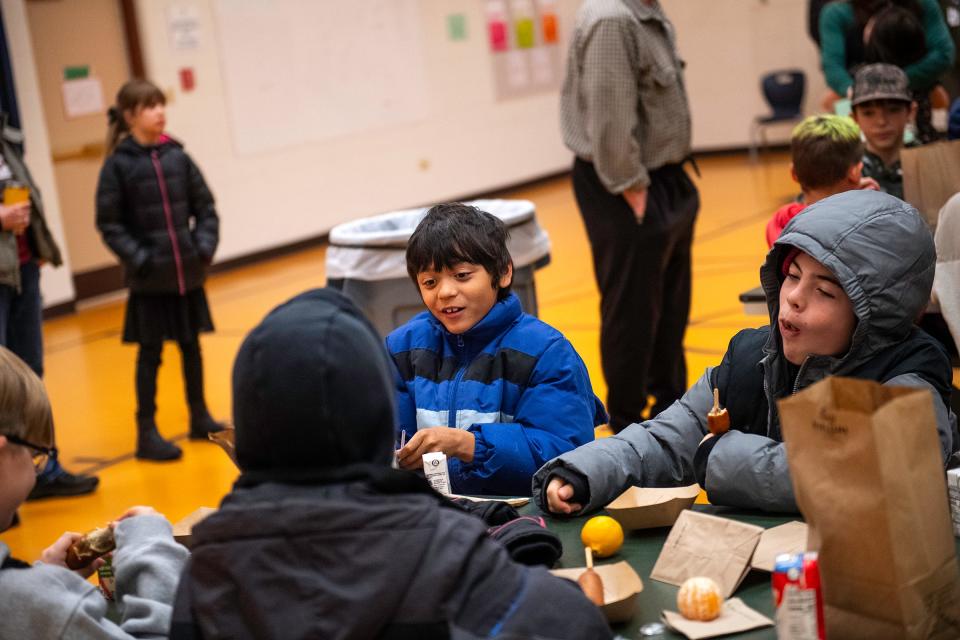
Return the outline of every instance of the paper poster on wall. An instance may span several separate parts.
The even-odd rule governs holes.
[[[171,5],[167,11],[167,22],[171,48],[175,51],[186,51],[199,49],[201,41],[201,33],[199,13],[196,7],[191,5]]]
[[[500,100],[520,98],[558,89],[562,73],[563,56],[560,49],[558,18],[556,0],[486,0],[485,15],[489,37],[496,97]]]
[[[104,106],[102,84],[96,76],[76,79],[66,80],[62,83],[62,92],[65,118],[70,119],[91,115],[101,115],[106,110]]]
[[[528,64],[523,52],[518,50],[510,51],[505,54],[507,65],[507,80],[510,87],[519,90],[525,90],[530,84],[530,78]]]
[[[351,0],[347,2],[316,2],[312,0],[217,0],[213,1],[216,37],[235,146],[240,155],[267,152],[355,134],[367,133],[425,120],[431,114],[431,89],[426,76],[421,0]]]
[[[540,47],[533,49],[530,53],[530,57],[533,81],[537,86],[548,86],[552,84],[554,79],[554,71],[551,57],[548,50],[544,47]]]

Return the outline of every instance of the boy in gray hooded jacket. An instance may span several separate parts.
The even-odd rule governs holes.
[[[760,273],[770,312],[770,327],[743,330],[734,336],[720,365],[708,369],[680,400],[650,421],[632,425],[615,436],[590,443],[547,462],[533,478],[533,495],[542,509],[565,515],[598,509],[631,486],[664,487],[700,483],[714,504],[781,512],[797,512],[775,402],[832,374],[874,380],[886,384],[931,389],[944,461],[960,446],[955,415],[948,409],[952,373],[948,357],[940,344],[913,324],[929,300],[936,258],[932,236],[915,209],[898,199],[880,192],[852,191],[825,198],[793,219],[773,246]],[[706,414],[712,408],[714,387],[730,416],[731,430],[719,437],[708,435]]]
[[[84,570],[72,571],[66,568],[66,551],[81,535],[67,532],[44,551],[40,561],[32,565],[13,558],[8,547],[0,541],[0,638],[116,639],[165,637],[168,632],[177,580],[189,552],[174,541],[170,524],[150,507],[133,507],[112,524],[117,547],[113,555],[117,611],[108,615],[108,603],[99,590],[86,580],[103,560],[96,560]],[[51,409],[41,381],[22,360],[4,347],[0,347],[0,532],[8,527],[16,510],[33,487],[36,477],[54,451]]]

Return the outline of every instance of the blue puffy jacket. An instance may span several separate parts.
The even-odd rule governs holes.
[[[454,493],[497,495],[530,495],[532,474],[548,460],[594,439],[594,427],[608,421],[600,400],[594,395],[585,365],[568,340],[560,332],[522,310],[518,297],[512,294],[494,306],[482,320],[460,336],[449,333],[428,311],[420,314],[388,336],[385,342],[396,366],[398,429],[410,436],[419,428],[443,426],[469,429],[476,438],[474,461],[468,464],[453,458],[447,459]]]

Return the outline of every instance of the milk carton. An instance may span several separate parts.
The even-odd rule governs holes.
[[[424,473],[427,480],[434,490],[442,494],[447,495],[451,494],[449,475],[446,455],[441,452],[426,453],[422,457]]]

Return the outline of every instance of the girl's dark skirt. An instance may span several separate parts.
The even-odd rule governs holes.
[[[213,331],[214,327],[204,289],[200,287],[181,295],[174,293],[151,294],[131,292],[128,298],[122,339],[124,343],[155,344],[168,340],[183,342],[190,342],[196,339],[199,333]]]

